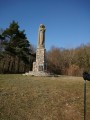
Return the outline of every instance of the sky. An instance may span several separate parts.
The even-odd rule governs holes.
[[[45,47],[48,51],[52,46],[56,47],[69,49],[78,47],[83,44],[89,44],[90,42],[90,0],[0,0],[0,28],[5,29],[9,27],[10,23],[14,20],[19,23],[20,29],[21,30],[25,29],[25,33],[27,37],[27,38],[33,46],[37,47],[38,35],[39,24],[44,24],[46,28],[45,37]]]

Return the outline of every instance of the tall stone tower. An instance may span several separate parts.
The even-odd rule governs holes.
[[[42,72],[46,71],[47,67],[46,66],[46,55],[45,42],[45,33],[46,29],[44,25],[42,23],[39,27],[38,34],[38,43],[36,53],[36,62],[33,62],[33,71],[35,72],[44,71]]]

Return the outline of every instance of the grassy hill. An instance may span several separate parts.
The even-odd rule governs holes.
[[[79,77],[62,76],[58,77],[35,77],[19,75],[0,75],[0,120],[83,120],[83,100],[84,96],[83,95],[84,91],[83,86],[84,83],[83,78]],[[90,82],[87,82],[87,120],[90,120]]]

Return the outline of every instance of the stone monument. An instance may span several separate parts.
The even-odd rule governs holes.
[[[37,61],[33,62],[33,71],[29,71],[29,73],[25,73],[24,75],[28,75],[39,76],[50,76],[50,73],[47,73],[47,69],[46,56],[45,41],[45,33],[46,29],[44,25],[42,23],[39,27],[38,34],[38,43],[36,53],[36,60]]]
[[[36,60],[37,61],[33,62],[33,72],[45,72],[47,68],[46,58],[46,54],[45,43],[45,33],[46,29],[44,25],[42,24],[41,24],[38,31],[38,43],[36,53]]]

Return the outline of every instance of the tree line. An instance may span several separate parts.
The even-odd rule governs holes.
[[[48,71],[52,72],[53,73],[64,75],[70,75],[77,76],[81,76],[84,71],[90,72],[90,44],[86,45],[81,45],[81,46],[74,49],[61,49],[56,47],[52,47],[47,53],[47,65]]]
[[[25,32],[25,30],[21,30],[18,28],[20,28],[17,22],[13,21],[14,22],[10,23],[9,27],[4,30],[1,29],[0,32],[0,73],[23,73],[27,71],[32,70],[32,66],[33,62],[35,59],[35,54],[32,46],[27,39]]]
[[[12,23],[10,23],[9,27],[4,30],[2,29],[0,29],[0,73],[24,73],[32,70],[33,62],[34,62],[36,58],[36,54],[34,48],[29,41],[26,36],[25,31],[26,30],[20,30],[19,28],[18,22],[12,21]],[[47,70],[48,72],[62,75],[66,75],[81,76],[83,71],[85,71],[90,72],[90,44],[86,45],[81,45],[81,46],[74,49],[65,49],[54,47],[52,47],[49,51],[48,50],[46,54],[47,60]]]

